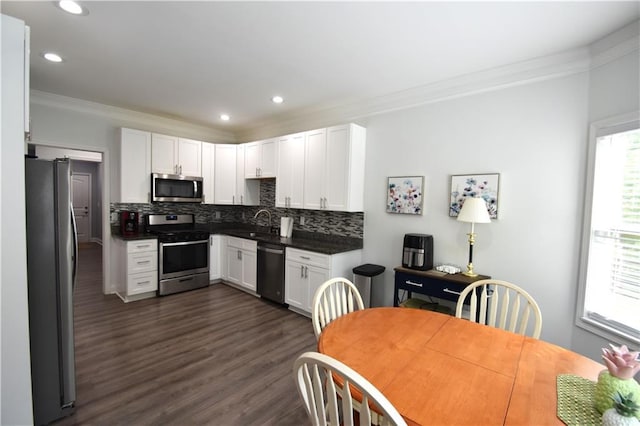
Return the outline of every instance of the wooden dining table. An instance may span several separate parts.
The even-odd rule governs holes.
[[[318,351],[343,362],[360,373],[384,394],[410,425],[563,425],[556,415],[557,400],[556,377],[560,374],[573,374],[595,381],[599,372],[606,367],[597,362],[554,344],[435,312],[418,309],[382,307],[355,311],[334,320],[322,331],[318,343]]]

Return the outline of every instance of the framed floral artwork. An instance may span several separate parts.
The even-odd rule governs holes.
[[[487,204],[487,208],[490,218],[497,219],[498,215],[498,205],[499,173],[493,173],[490,174],[451,175],[451,181],[449,211],[449,216],[453,217],[457,217],[466,199],[473,197],[483,198]]]
[[[422,215],[423,207],[423,182],[424,178],[421,176],[405,176],[401,177],[389,177],[387,188],[387,203],[386,211],[389,213],[412,214]]]

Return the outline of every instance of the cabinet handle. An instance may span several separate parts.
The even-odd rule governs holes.
[[[305,278],[308,278],[308,267],[305,266],[304,269],[305,267]]]
[[[240,205],[244,205],[243,199],[243,195],[241,195],[240,198]]]
[[[137,264],[140,265],[147,264],[151,262],[148,260],[144,260],[146,261],[137,261]]]
[[[242,253],[239,249],[237,252],[237,258],[238,260],[242,260]]]
[[[137,283],[137,285],[141,285],[148,284],[151,282],[148,280],[144,281],[141,281]]]
[[[305,266],[301,265],[301,272],[300,277],[303,278],[304,278],[304,267]]]
[[[210,236],[210,246],[213,246],[213,236]]]
[[[300,258],[307,260],[310,260],[311,258],[307,256],[302,256],[301,254]]]
[[[444,288],[443,291],[444,292],[457,295],[459,296],[462,293],[455,291],[447,289],[449,288]]]
[[[232,204],[236,205],[235,204],[235,195],[233,195],[232,198]]]
[[[150,245],[148,244],[145,244],[141,245],[136,245],[136,248],[140,249],[145,248],[150,248]]]
[[[151,193],[149,192],[147,193],[148,203],[151,203]]]
[[[423,285],[422,283],[418,283],[410,281],[411,280],[406,280],[405,283],[408,284],[419,287],[421,287],[422,289]]]
[[[179,168],[179,173],[181,176],[182,172],[182,165],[180,165]]]

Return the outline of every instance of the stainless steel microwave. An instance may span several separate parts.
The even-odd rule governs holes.
[[[151,193],[153,202],[186,202],[201,203],[203,200],[203,179],[199,177],[176,175],[161,174],[153,173],[151,176]]]

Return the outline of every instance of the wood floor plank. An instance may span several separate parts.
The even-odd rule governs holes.
[[[283,308],[223,284],[218,284],[202,289],[124,304],[116,295],[102,296],[101,247],[96,244],[83,244],[80,251],[78,279],[74,295],[74,313],[77,393],[76,412],[55,425],[306,425],[308,420],[296,389],[292,374],[293,361],[300,353],[317,348],[310,320]]]

